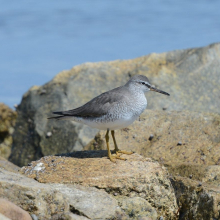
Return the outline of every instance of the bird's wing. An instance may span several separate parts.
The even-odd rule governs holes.
[[[52,113],[60,115],[65,116],[86,117],[98,117],[107,114],[108,111],[116,104],[121,102],[121,101],[124,97],[124,93],[123,93],[120,91],[124,89],[121,86],[110,91],[103,93],[100,95],[94,98],[93,99],[82,106],[78,108],[66,111],[56,112],[54,112]]]

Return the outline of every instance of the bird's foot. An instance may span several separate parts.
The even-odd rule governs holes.
[[[117,155],[125,154],[130,155],[134,153],[135,152],[128,152],[123,150],[115,149],[114,149],[112,153],[115,153]]]
[[[116,152],[116,155],[110,155],[112,156],[109,155],[110,162],[111,161],[115,163],[116,161],[116,159],[125,160],[127,160],[125,158],[121,158],[120,155],[122,154],[117,154]]]

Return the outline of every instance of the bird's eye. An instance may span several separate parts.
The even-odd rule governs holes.
[[[140,84],[145,85],[145,83],[143,82]]]

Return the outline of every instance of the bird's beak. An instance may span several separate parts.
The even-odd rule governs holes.
[[[156,88],[152,87],[150,87],[150,91],[154,91],[165,95],[170,96],[170,94]]]

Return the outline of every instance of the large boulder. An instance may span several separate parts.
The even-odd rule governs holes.
[[[14,140],[12,152],[10,160],[20,166],[46,155],[62,153],[80,150],[91,140],[98,131],[88,127],[74,122],[64,121],[50,121],[46,118],[50,116],[52,111],[65,110],[78,107],[99,94],[123,84],[133,75],[138,74],[142,74],[148,76],[152,84],[171,94],[171,96],[166,98],[160,94],[150,92],[147,94],[148,100],[148,109],[166,110],[184,110],[201,111],[220,112],[219,107],[220,103],[219,92],[220,76],[219,78],[220,62],[219,56],[220,52],[220,44],[213,44],[206,47],[175,51],[159,54],[152,54],[131,60],[121,60],[110,62],[88,63],[77,66],[68,71],[64,71],[60,73],[52,80],[48,83],[42,86],[34,86],[24,95],[21,103],[18,107],[18,118],[14,135]]]
[[[12,143],[13,142],[12,135],[14,131],[14,128],[17,116],[17,113],[11,109],[6,105],[4,103],[0,103],[0,153],[1,157],[8,159],[11,153],[11,149]]]
[[[148,158],[145,158],[137,154],[130,155],[126,155],[127,161],[119,161],[113,163],[103,155],[104,151],[95,151],[91,152],[76,152],[74,157],[47,156],[33,162],[20,170],[23,175],[7,171],[0,168],[0,196],[9,200],[36,217],[40,220],[71,219],[120,219],[124,220],[131,219],[144,219],[148,220],[167,219],[173,220],[178,219],[178,209],[173,188],[169,179],[166,168]]]
[[[220,115],[216,113],[204,113],[184,111],[160,111],[146,110],[142,115],[139,120],[136,121],[128,128],[116,131],[116,138],[118,145],[121,150],[133,151],[147,157],[150,157],[162,163],[190,162],[199,164],[216,165],[220,164]],[[101,131],[97,135],[85,148],[86,150],[94,149],[94,146],[98,146],[106,150],[105,137],[105,131]],[[110,145],[113,150],[113,142],[111,137],[110,140]]]

